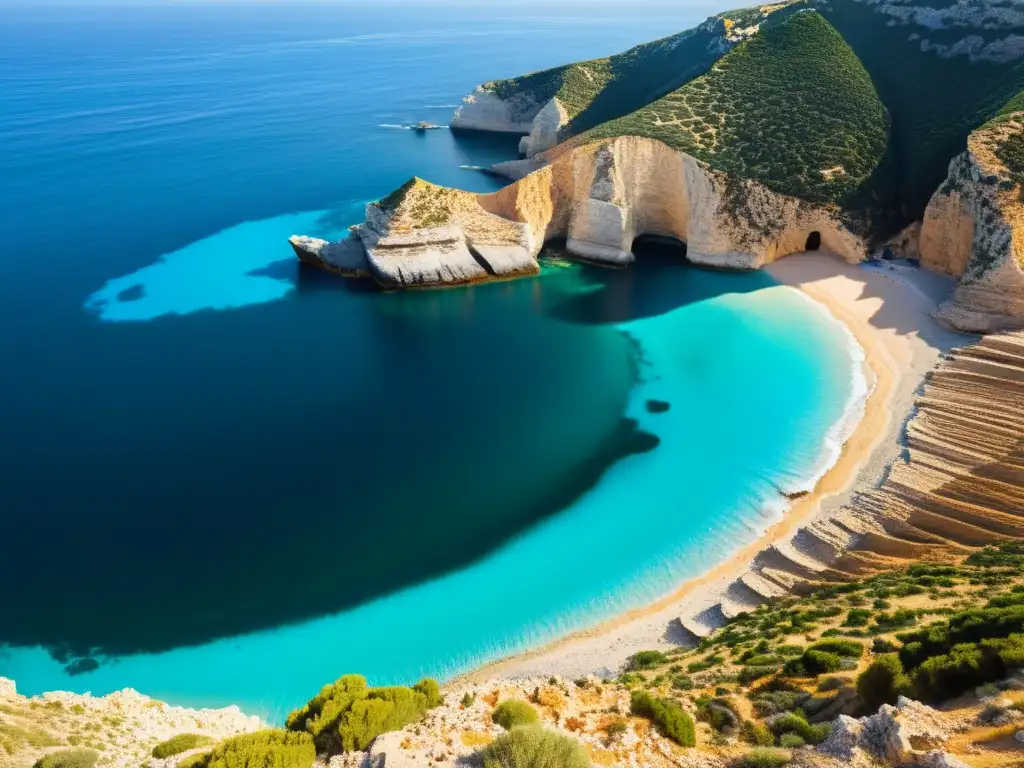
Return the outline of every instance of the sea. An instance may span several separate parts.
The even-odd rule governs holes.
[[[240,707],[275,722],[343,673],[364,673],[373,685],[450,677],[649,603],[727,558],[785,513],[787,495],[808,489],[834,459],[864,390],[860,353],[848,332],[821,308],[763,273],[718,273],[689,266],[680,247],[638,242],[635,267],[616,271],[570,263],[552,246],[535,278],[443,291],[385,293],[298,265],[286,239],[293,233],[340,239],[365,207],[412,176],[483,193],[502,185],[478,169],[516,156],[517,137],[409,130],[420,119],[446,126],[459,102],[477,83],[615,52],[693,26],[729,3],[342,3],[141,2],[0,4],[0,672],[28,695],[56,689],[103,694],[128,686],[178,705]]]

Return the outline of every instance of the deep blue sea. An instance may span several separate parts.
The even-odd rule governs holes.
[[[785,509],[781,492],[805,486],[835,451],[834,429],[855,392],[856,355],[844,330],[808,300],[761,274],[726,274],[693,269],[673,250],[645,244],[634,269],[610,271],[550,260],[536,279],[437,292],[382,294],[299,266],[286,241],[292,233],[339,237],[362,218],[362,207],[414,175],[476,191],[496,190],[499,183],[472,169],[514,157],[517,138],[404,130],[419,119],[443,123],[477,82],[610,53],[692,26],[727,5],[637,4],[138,5],[134,7],[0,6],[0,575],[0,670],[28,694],[56,688],[104,693],[127,685],[179,704],[241,706],[276,719],[342,673],[361,672],[378,684],[448,676],[650,602],[749,542]]]

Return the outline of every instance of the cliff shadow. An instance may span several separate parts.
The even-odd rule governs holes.
[[[637,261],[627,269],[613,269],[590,265],[583,266],[583,288],[547,310],[550,315],[564,321],[583,324],[602,324],[619,323],[663,315],[685,306],[713,299],[725,294],[747,293],[776,286],[777,282],[765,272],[743,272],[716,270],[696,266],[688,261],[686,243],[671,237],[658,235],[641,235],[635,239],[632,248]],[[560,252],[560,246],[556,241],[549,252],[556,257]]]

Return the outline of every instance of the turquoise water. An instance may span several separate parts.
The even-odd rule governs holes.
[[[485,192],[498,183],[464,168],[513,157],[516,140],[381,128],[443,117],[475,81],[610,52],[692,25],[716,8],[681,11],[642,5],[581,15],[502,5],[500,41],[490,15],[409,6],[400,14],[365,7],[139,8],[40,13],[30,8],[0,18],[0,139],[0,223],[5,233],[0,310],[0,353],[8,365],[0,386],[6,428],[0,435],[0,574],[8,584],[0,633],[0,672],[29,694],[59,687],[103,693],[126,685],[180,704],[229,704],[277,718],[341,673],[357,671],[379,684],[450,675],[648,602],[726,557],[782,513],[782,495],[818,473],[855,384],[849,336],[814,305],[761,274],[723,274],[692,269],[673,251],[643,246],[636,268],[620,272],[549,263],[536,279],[439,292],[383,295],[299,266],[285,240],[295,232],[334,238],[361,218],[362,205],[413,174]],[[668,412],[651,413],[648,400],[669,402]]]

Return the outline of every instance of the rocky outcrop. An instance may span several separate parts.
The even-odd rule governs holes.
[[[353,233],[344,241],[330,242],[321,239],[302,236],[293,236],[289,241],[296,254],[301,261],[331,272],[347,277],[369,277],[370,273],[365,251],[357,235]]]
[[[529,134],[522,139],[519,146],[519,152],[529,158],[553,148],[559,143],[559,131],[568,123],[568,113],[557,97],[553,97],[540,111],[533,119]]]
[[[98,697],[62,692],[53,692],[30,698],[19,695],[13,681],[0,677],[0,726],[8,726],[9,730],[0,729],[0,736],[13,735],[10,740],[0,745],[0,765],[16,768],[29,768],[42,755],[80,742],[82,734],[95,733],[97,737],[89,744],[100,750],[100,765],[116,768],[132,768],[144,764],[161,765],[150,754],[154,746],[176,735],[189,733],[208,736],[216,740],[267,727],[258,717],[245,715],[236,707],[197,710],[171,706],[129,689]],[[18,738],[19,734],[33,734],[31,739]],[[167,766],[175,766],[177,759],[166,761]]]
[[[506,101],[485,86],[480,86],[463,99],[451,122],[451,127],[455,129],[527,134],[531,133],[533,121],[544,105],[536,103],[529,94],[517,94]]]
[[[1010,137],[1024,132],[1024,112],[1012,118],[976,131],[968,140],[968,150],[950,163],[947,179],[930,201],[924,217],[920,239],[921,264],[927,268],[961,279],[953,297],[940,307],[936,315],[942,321],[961,330],[982,333],[1024,327],[1024,209],[1019,178],[1000,158],[999,148]]]
[[[817,747],[817,752],[838,758],[854,766],[875,764],[879,761],[888,766],[918,765],[957,766],[959,761],[942,751],[934,748],[943,744],[953,735],[952,724],[942,713],[915,701],[900,696],[896,706],[882,705],[876,714],[857,719],[842,714],[834,723],[829,737]]]
[[[390,197],[366,207],[366,221],[354,229],[362,245],[370,274],[378,283],[387,288],[400,288],[464,284],[534,274],[540,270],[535,257],[537,249],[527,226],[498,217],[484,210],[473,194],[438,187],[414,178]]]

